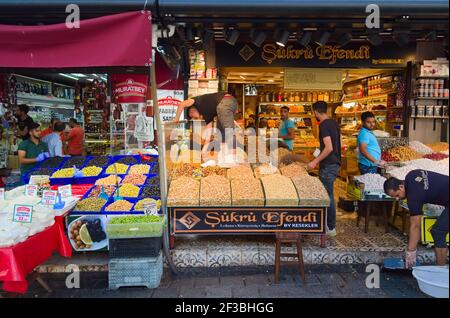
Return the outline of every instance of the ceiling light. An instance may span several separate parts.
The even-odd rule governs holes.
[[[227,42],[229,44],[234,46],[236,43],[238,39],[240,34],[238,30],[230,28],[226,28],[228,29],[224,29],[223,34],[226,43]]]
[[[212,30],[206,29],[203,34],[203,42],[205,46],[205,47],[209,47],[214,40],[214,32]]]
[[[352,34],[350,33],[346,33],[344,34],[338,38],[337,43],[342,47],[346,45],[351,42],[352,38]]]
[[[316,34],[315,43],[319,45],[320,46],[324,46],[328,41],[331,35],[331,33],[327,31],[323,31],[321,32],[316,32]]]
[[[69,74],[59,73],[59,75],[60,75],[67,78],[75,80],[78,80],[78,78],[70,75]]]
[[[88,77],[84,74],[78,73],[72,73],[70,74],[76,77]]]
[[[311,42],[312,38],[312,32],[308,31],[304,31],[301,35],[297,36],[297,39],[298,41],[301,45],[306,47]]]
[[[374,46],[378,46],[382,44],[383,42],[383,40],[380,35],[376,34],[371,34],[367,36],[367,39],[370,44]]]
[[[276,43],[278,46],[285,47],[289,39],[289,32],[285,30],[281,30],[276,38]]]
[[[427,32],[424,38],[426,39],[424,40],[431,41],[435,41],[437,38],[437,32],[433,30],[434,31],[431,31]]]
[[[240,78],[244,80],[246,79],[244,76],[240,75]]]
[[[274,82],[274,80],[273,79],[269,79],[268,82]]]
[[[100,78],[104,81],[106,82],[107,80],[107,78],[102,76]]]
[[[266,33],[262,31],[251,30],[250,32],[251,42],[253,44],[257,47],[261,47],[262,43],[263,44],[267,37]]]
[[[403,31],[394,31],[393,38],[396,43],[401,47],[407,45],[409,42],[409,35],[408,31],[407,31],[401,30]]]

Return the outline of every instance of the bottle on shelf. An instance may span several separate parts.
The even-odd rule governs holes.
[[[312,96],[312,101],[315,102],[319,101],[318,100],[318,96],[316,91],[315,90],[312,94],[313,98]]]
[[[325,92],[324,95],[324,100],[325,102],[329,102],[330,100],[329,96],[329,92]]]
[[[289,95],[289,102],[295,102],[295,97],[293,92],[290,92]]]
[[[294,97],[294,101],[296,102],[300,102],[300,97],[298,92],[296,92]]]
[[[282,102],[283,100],[283,96],[281,91],[279,91],[277,95],[277,102]]]
[[[288,102],[289,100],[288,94],[286,91],[283,95],[283,102]]]
[[[307,97],[306,101],[308,102],[312,102],[312,94],[309,90],[309,92],[307,92]]]

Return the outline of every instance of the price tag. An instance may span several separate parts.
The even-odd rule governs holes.
[[[159,216],[158,211],[156,203],[152,202],[153,203],[148,203],[143,206],[145,215],[152,215]]]
[[[0,188],[0,200],[5,200],[5,190],[4,188]]]
[[[57,191],[50,190],[47,190],[43,191],[42,199],[42,203],[43,205],[52,206],[56,203],[57,193]]]
[[[38,185],[30,185],[30,184],[25,186],[25,195],[28,196],[37,196],[38,192]]]
[[[13,222],[26,223],[31,223],[32,221],[33,207],[32,205],[20,205],[16,204],[14,207],[13,218]]]
[[[72,186],[70,185],[66,185],[58,187],[58,191],[61,196],[61,199],[68,198],[68,197],[72,197]]]

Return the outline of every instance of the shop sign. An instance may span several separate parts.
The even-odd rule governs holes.
[[[66,185],[58,187],[58,191],[61,196],[61,199],[66,199],[64,198],[72,197],[72,186],[70,185]]]
[[[38,192],[38,185],[32,185],[30,184],[25,186],[25,195],[28,196],[37,196]]]
[[[42,205],[51,206],[53,206],[56,202],[57,195],[57,191],[49,190],[44,190],[42,196]]]
[[[342,71],[334,69],[319,69],[297,68],[287,68],[284,72],[284,89],[292,89],[315,90],[342,90]]]
[[[113,101],[118,104],[137,103],[142,103],[146,101],[147,94],[147,90],[148,76],[141,74],[114,74],[110,76],[111,86],[111,92],[113,97]]]
[[[158,90],[157,93],[159,110],[160,114],[160,118],[162,122],[167,122],[172,121],[175,117],[178,108],[180,104],[184,99],[184,92],[181,90]],[[184,114],[181,115],[180,120],[184,120]]]
[[[277,67],[326,67],[330,68],[339,67],[347,68],[354,67],[373,67],[377,66],[396,67],[404,67],[408,61],[413,60],[416,52],[415,42],[403,47],[399,47],[394,43],[386,43],[377,47],[372,46],[367,43],[360,44],[356,43],[349,44],[343,47],[336,44],[329,44],[322,46],[311,44],[311,46],[304,47],[296,43],[290,43],[284,47],[280,47],[274,43],[266,43],[261,48],[257,48],[249,43],[239,43],[234,46],[231,46],[225,43],[216,43],[216,64],[221,67],[262,67],[266,66]]]
[[[5,190],[4,188],[0,188],[0,200],[3,200],[4,202],[5,198]]]
[[[172,220],[172,230],[173,234],[197,234],[220,233],[263,233],[286,232],[292,232],[314,234],[325,234],[326,207],[275,207],[229,208],[220,208],[171,208],[170,213]]]
[[[22,205],[16,204],[14,207],[13,218],[13,222],[26,223],[31,223],[32,221],[33,207],[32,205]]]

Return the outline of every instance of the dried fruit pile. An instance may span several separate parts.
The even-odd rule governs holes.
[[[140,190],[140,188],[136,186],[129,183],[124,183],[123,185],[119,187],[118,191],[118,195],[122,197],[134,198],[138,197]]]
[[[90,192],[88,196],[91,197],[97,197],[101,194],[102,190],[102,187],[103,187],[105,194],[109,195],[107,196],[112,196],[114,193],[117,187],[109,185],[108,186],[95,186]]]
[[[117,172],[117,174],[126,174],[129,167],[130,166],[123,164],[119,163],[115,163],[111,165],[106,169],[106,174],[116,174],[116,170]]]
[[[150,166],[145,164],[138,164],[140,165],[135,165],[131,166],[131,167],[128,173],[131,174],[148,174],[150,171]]]
[[[118,200],[108,205],[105,209],[105,211],[123,211],[127,212],[132,210],[133,205],[134,204],[126,200]]]
[[[274,166],[270,164],[262,164],[254,169],[254,173],[256,178],[260,178],[263,176],[275,174],[280,174],[280,172],[277,167]]]
[[[439,161],[448,158],[449,156],[445,154],[437,152],[438,153],[435,153],[424,155],[424,158],[430,159],[435,161]]]
[[[97,185],[114,185],[119,184],[122,180],[122,178],[118,176],[112,175],[109,176],[104,178],[99,179],[94,183]]]
[[[280,168],[281,174],[288,177],[293,177],[305,175],[309,175],[307,171],[302,164],[298,163],[291,163],[291,164],[284,166]]]
[[[254,178],[253,171],[250,166],[243,165],[239,165],[228,169],[227,174],[228,179],[232,180],[237,179],[246,179],[250,178],[252,179]]]
[[[83,174],[83,176],[88,177],[94,176],[98,176],[101,173],[102,169],[102,168],[94,166],[90,166],[86,167],[81,170]]]
[[[426,145],[433,150],[435,152],[442,152],[448,150],[449,150],[449,144],[444,142],[438,142],[434,143],[428,144]]]
[[[71,168],[74,166],[79,169],[84,165],[86,158],[84,157],[71,157],[66,161],[62,167],[63,168]]]
[[[388,151],[388,153],[394,157],[399,159],[399,161],[408,161],[421,158],[422,156],[418,153],[412,149],[407,147],[402,146],[400,147],[393,148]]]
[[[51,177],[54,178],[70,178],[74,176],[75,172],[74,168],[64,168],[66,169],[61,169],[56,171]]]
[[[123,183],[128,183],[136,185],[143,185],[145,182],[147,177],[145,175],[139,174],[130,174],[124,177],[126,178],[123,179]]]

